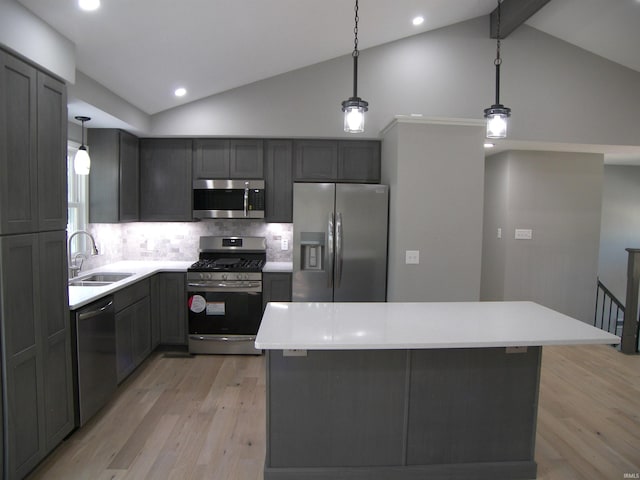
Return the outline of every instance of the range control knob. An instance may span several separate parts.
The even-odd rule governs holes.
[[[228,275],[226,273],[222,273],[224,274],[221,274],[221,278],[222,280],[226,280],[228,279]]]

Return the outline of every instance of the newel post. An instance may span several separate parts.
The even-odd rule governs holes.
[[[640,249],[627,248],[628,256],[627,281],[626,298],[624,321],[622,332],[621,349],[623,353],[632,354],[638,352],[638,298],[640,286]]]

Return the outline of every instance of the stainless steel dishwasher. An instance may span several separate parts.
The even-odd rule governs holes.
[[[111,295],[75,311],[75,321],[73,327],[74,334],[75,360],[74,368],[76,393],[76,426],[82,426],[99,410],[106,404],[117,388],[116,359],[116,340],[115,317],[113,299]]]

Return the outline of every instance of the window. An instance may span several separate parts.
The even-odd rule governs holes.
[[[67,159],[68,193],[68,220],[67,231],[69,235],[78,230],[86,230],[88,223],[88,176],[75,174],[73,162],[76,153],[80,145],[76,142],[68,141]],[[86,251],[87,247],[86,242],[86,236],[80,235],[74,239],[74,244],[72,251],[76,252],[81,251]]]

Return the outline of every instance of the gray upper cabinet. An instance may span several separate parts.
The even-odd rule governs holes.
[[[270,223],[292,223],[293,195],[293,141],[289,140],[270,140],[265,142],[265,177],[266,207],[265,222]]]
[[[67,101],[66,88],[64,84],[38,71],[37,78],[38,91],[37,100],[38,109],[37,120],[37,167],[38,185],[39,231],[45,231],[66,229],[67,223],[67,120]]]
[[[67,223],[66,170],[66,126],[67,122],[66,93],[65,85],[6,53],[0,50],[0,196],[0,234],[12,234],[64,229]]]
[[[301,140],[295,142],[295,181],[310,182],[339,182],[362,183],[379,183],[381,166],[380,159],[380,141],[324,140]]]
[[[300,140],[294,142],[295,156],[295,181],[321,181],[331,182],[336,180],[338,172],[337,168],[338,150],[336,141],[314,140]]]
[[[262,179],[264,174],[263,159],[263,140],[257,139],[195,139],[194,144],[193,179]]]
[[[139,221],[139,145],[138,138],[124,131],[113,129],[89,129],[87,141],[91,157],[91,171],[89,177],[89,223],[111,223]]]
[[[192,139],[140,139],[140,221],[192,221]]]
[[[344,182],[379,183],[381,177],[380,142],[376,141],[338,141],[338,180]]]

